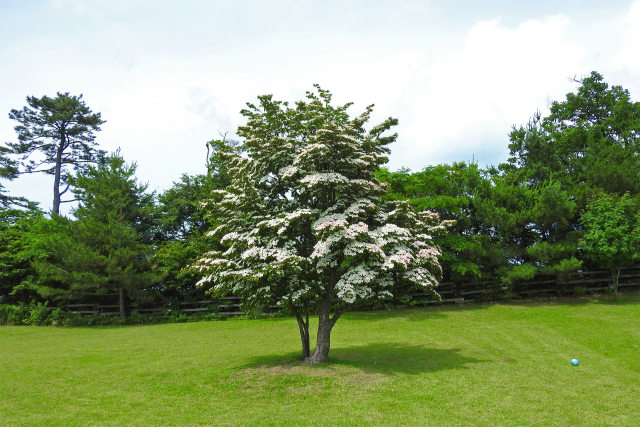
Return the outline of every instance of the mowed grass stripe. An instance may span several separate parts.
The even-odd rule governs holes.
[[[230,425],[427,425],[566,424],[639,425],[640,417],[637,405],[640,394],[640,296],[629,296],[617,302],[607,300],[447,307],[346,314],[337,324],[332,337],[331,365],[308,367],[296,361],[300,346],[295,319],[288,318],[102,328],[0,327],[0,425],[192,425],[203,424]],[[578,368],[568,364],[573,356],[581,360]]]

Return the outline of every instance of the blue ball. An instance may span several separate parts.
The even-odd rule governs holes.
[[[579,363],[578,359],[575,359],[575,358],[571,360],[571,364],[574,366],[578,366],[579,364]]]

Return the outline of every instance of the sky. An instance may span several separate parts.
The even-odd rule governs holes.
[[[58,92],[80,93],[88,106],[106,120],[96,139],[101,149],[111,152],[119,148],[127,161],[138,163],[137,177],[155,191],[167,190],[183,173],[194,174],[205,172],[206,141],[225,135],[232,138],[243,121],[240,110],[259,95],[270,94],[281,100],[298,101],[316,82],[333,93],[336,103],[355,102],[350,111],[357,116],[368,104],[376,104],[372,123],[390,116],[399,118],[398,140],[392,145],[388,166],[392,171],[404,167],[417,171],[434,164],[474,160],[482,166],[499,164],[508,157],[508,135],[512,126],[525,124],[537,110],[544,114],[552,100],[560,100],[577,86],[571,79],[599,71],[608,83],[628,88],[634,101],[640,93],[640,0],[603,1],[585,0],[386,1],[378,0],[219,1],[191,0],[172,1],[152,0],[0,0],[0,143],[17,140],[9,110],[26,105],[25,96],[54,96]],[[53,179],[49,176],[23,176],[5,185],[13,195],[26,196],[50,210]]]

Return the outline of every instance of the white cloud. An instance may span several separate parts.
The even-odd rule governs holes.
[[[631,5],[627,14],[623,19],[624,31],[624,38],[619,48],[614,55],[613,60],[613,66],[640,77],[640,1],[636,1]]]
[[[86,9],[87,5],[85,1],[79,0],[50,0],[51,4],[56,8],[68,10],[74,11],[72,12],[79,14],[83,13]]]
[[[460,50],[453,52],[424,67],[423,85],[418,85],[417,93],[410,108],[411,114],[408,125],[403,128],[401,141],[395,149],[400,152],[400,164],[419,169],[426,164],[457,160],[471,160],[473,154],[480,164],[494,161],[506,153],[507,135],[512,125],[526,122],[536,110],[546,108],[548,98],[555,99],[571,89],[567,77],[581,70],[581,60],[586,54],[585,49],[570,40],[567,33],[570,21],[562,16],[554,16],[543,20],[529,20],[515,27],[503,26],[499,19],[479,22],[470,29]]]
[[[436,1],[368,2],[228,2],[186,1],[182,2],[51,0],[36,6],[7,9],[0,1],[0,34],[11,43],[0,43],[0,132],[0,142],[15,139],[12,122],[5,117],[9,109],[22,106],[26,95],[54,94],[57,90],[84,94],[88,105],[107,120],[97,140],[106,151],[121,147],[126,160],[138,162],[140,179],[161,190],[166,188],[184,172],[197,173],[204,171],[205,142],[225,132],[233,133],[243,120],[238,111],[260,94],[273,93],[277,99],[295,101],[315,82],[332,91],[336,103],[354,101],[353,114],[375,102],[374,122],[391,115],[400,119],[398,142],[391,147],[391,169],[406,165],[417,170],[428,164],[475,159],[482,165],[505,160],[510,125],[525,123],[537,109],[544,110],[549,99],[560,99],[575,86],[566,78],[599,70],[608,82],[624,85],[638,100],[640,75],[640,0],[621,10],[607,6],[605,16],[580,6],[577,14],[553,5],[552,16],[530,5],[503,7],[502,3],[466,4],[467,16],[454,13],[459,7]],[[40,185],[21,177],[18,193],[29,195],[51,186],[48,178]],[[519,9],[504,19],[491,19],[495,10]],[[47,208],[50,196],[39,197]]]

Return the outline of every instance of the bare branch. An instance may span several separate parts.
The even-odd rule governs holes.
[[[70,183],[67,183],[66,188],[58,194],[61,196],[66,193],[69,189],[70,187]]]

